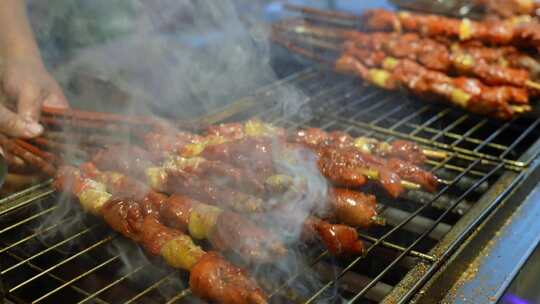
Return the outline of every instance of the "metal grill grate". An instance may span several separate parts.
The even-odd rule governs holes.
[[[291,76],[279,84],[270,86],[239,103],[243,113],[237,117],[255,113],[261,118],[289,128],[312,126],[332,130],[344,130],[355,136],[365,135],[386,139],[396,137],[412,139],[427,145],[449,151],[447,158],[429,163],[430,169],[446,181],[437,194],[412,192],[397,200],[378,193],[383,215],[389,221],[387,226],[360,232],[369,245],[367,255],[350,260],[333,260],[325,252],[313,251],[308,268],[300,268],[295,275],[271,282],[261,281],[275,302],[319,302],[336,293],[342,298],[360,303],[394,303],[408,300],[461,242],[501,200],[519,179],[525,166],[536,156],[538,149],[535,136],[539,133],[539,119],[523,119],[501,124],[445,107],[418,102],[401,95],[391,94],[359,85],[355,79],[341,77],[316,69],[309,69]],[[194,301],[187,287],[187,277],[172,271],[157,261],[141,260],[140,264],[126,266],[122,257],[113,249],[123,242],[134,253],[138,248],[112,232],[100,222],[75,211],[63,215],[45,226],[43,220],[63,209],[47,183],[0,201],[0,277],[3,281],[2,294],[16,303],[177,303]],[[268,106],[276,94],[276,86],[284,84],[296,86],[306,94],[308,102],[301,114],[285,119],[282,108]],[[296,282],[302,282],[307,269],[316,271],[323,284],[307,290],[295,290]],[[222,119],[238,111],[228,110],[217,116]],[[264,112],[256,106],[265,103]]]

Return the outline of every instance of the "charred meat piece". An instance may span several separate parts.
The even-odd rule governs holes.
[[[358,187],[364,185],[367,181],[367,177],[375,177],[386,191],[393,197],[398,197],[404,190],[402,185],[400,176],[375,162],[367,155],[359,153],[355,148],[340,149],[322,148],[319,151],[319,158],[318,163],[321,173],[337,186],[348,187]]]
[[[101,211],[103,218],[109,225],[112,229],[120,233],[124,236],[137,242],[141,241],[140,238],[144,219],[144,215],[140,207],[140,204],[131,199],[111,199],[102,207]]]
[[[334,188],[330,194],[330,200],[334,216],[338,222],[355,227],[367,228],[372,227],[377,216],[376,205],[377,205],[375,196],[365,194],[360,192],[339,188]]]
[[[311,237],[318,236],[324,243],[330,253],[335,256],[354,256],[363,254],[365,248],[363,242],[358,239],[358,234],[354,228],[340,224],[332,224],[326,221],[313,217],[309,217],[304,224],[304,236],[308,239]]]
[[[256,282],[248,278],[245,272],[241,269],[229,263],[216,253],[206,253],[201,258],[193,268],[190,277],[190,287],[193,292],[202,298],[208,300],[219,300],[219,303],[228,304],[260,304],[267,303],[265,296],[261,289],[257,286]]]

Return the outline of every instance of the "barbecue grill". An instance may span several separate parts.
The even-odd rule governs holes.
[[[393,199],[380,195],[381,213],[388,220],[388,225],[360,232],[362,237],[368,244],[367,255],[350,260],[333,260],[322,250],[307,253],[309,264],[298,268],[292,276],[273,281],[261,275],[259,280],[275,302],[298,302],[315,303],[329,300],[329,296],[361,303],[401,303],[413,300],[430,303],[443,297],[477,253],[467,245],[486,229],[494,232],[518,205],[513,203],[518,192],[527,190],[526,184],[537,165],[535,159],[540,149],[540,118],[522,118],[500,123],[437,104],[427,104],[402,94],[385,92],[359,83],[357,79],[333,74],[323,68],[311,67],[291,75],[211,115],[199,118],[198,125],[256,117],[287,128],[318,127],[328,130],[343,130],[354,136],[370,136],[384,140],[403,138],[419,142],[423,145],[448,152],[446,158],[429,162],[430,169],[445,181],[437,193],[412,192],[399,199]],[[140,254],[138,248],[111,231],[105,224],[72,208],[70,212],[62,212],[61,198],[52,189],[49,181],[0,200],[0,299],[21,303],[177,303],[195,301],[187,287],[187,279],[156,261],[141,259],[136,265],[127,265],[123,254]],[[279,102],[279,89],[283,86],[295,86],[305,95],[305,102],[298,115],[286,115]],[[307,290],[295,290],[295,282],[301,280],[308,270],[316,273],[322,284]],[[466,259],[454,254],[459,251],[469,251]],[[479,247],[490,239],[485,237],[485,242],[475,241],[473,246]],[[507,216],[492,220],[503,211]],[[122,255],[115,249],[124,245]],[[54,215],[54,222],[44,220]]]

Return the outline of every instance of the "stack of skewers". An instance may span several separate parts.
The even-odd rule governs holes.
[[[362,16],[351,15],[298,7],[290,7],[302,12],[308,20],[312,17],[319,22],[296,19],[283,21],[274,25],[272,36],[273,40],[294,52],[327,64],[337,71],[358,76],[368,83],[389,90],[405,89],[422,98],[446,102],[471,112],[504,120],[508,120],[532,110],[530,100],[540,94],[540,85],[536,80],[540,66],[535,58],[540,48],[540,22],[528,16],[476,21],[408,12],[396,12],[379,9],[366,11]],[[327,25],[338,20],[351,25],[338,27]]]
[[[386,142],[364,137],[354,138],[344,132],[328,132],[315,128],[291,131],[256,120],[209,126],[202,133],[186,132],[155,121],[73,111],[46,111],[42,121],[50,128],[73,122],[81,129],[103,128],[121,130],[123,124],[132,127],[133,139],[121,141],[105,134],[93,142],[90,149],[78,145],[78,150],[86,156],[85,161],[77,165],[70,164],[59,156],[60,149],[69,154],[72,143],[67,138],[70,133],[58,132],[55,137],[48,135],[32,140],[16,140],[3,137],[1,143],[5,151],[55,177],[56,189],[71,193],[86,212],[102,218],[113,229],[142,246],[151,255],[161,256],[169,266],[190,272],[190,287],[193,294],[209,301],[221,303],[266,303],[267,296],[245,269],[226,260],[230,253],[242,260],[242,265],[274,264],[287,256],[291,246],[276,229],[291,225],[301,227],[297,241],[310,244],[319,242],[333,256],[340,258],[362,255],[367,247],[357,230],[383,225],[385,221],[378,212],[376,197],[365,192],[367,184],[374,184],[384,191],[380,195],[397,198],[409,190],[435,192],[441,180],[421,167],[429,158],[446,158],[446,153],[423,148],[414,143],[401,140]],[[327,195],[310,198],[313,210],[299,216],[295,214],[298,198],[305,200],[307,188],[303,176],[282,170],[278,164],[301,161],[312,158],[318,174],[325,179],[329,189]]]

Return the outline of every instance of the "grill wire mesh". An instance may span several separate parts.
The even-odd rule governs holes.
[[[337,76],[314,67],[288,77],[283,83],[297,87],[307,96],[307,106],[296,116],[285,118],[280,107],[266,106],[264,111],[255,110],[257,117],[288,128],[319,127],[328,130],[343,130],[354,136],[366,135],[385,140],[397,138],[411,139],[427,146],[448,151],[447,159],[429,161],[428,168],[444,180],[437,193],[412,192],[399,199],[390,199],[382,193],[377,193],[382,215],[387,218],[387,226],[360,231],[360,235],[368,244],[368,255],[351,259],[331,259],[324,250],[309,250],[309,269],[314,269],[323,285],[309,290],[294,290],[295,282],[302,280],[305,272],[301,267],[294,276],[270,282],[261,277],[260,281],[275,302],[323,302],[331,295],[359,303],[377,303],[385,300],[392,303],[408,300],[428,277],[478,223],[468,225],[449,241],[441,242],[487,192],[496,191],[488,205],[493,208],[537,153],[536,138],[538,134],[540,119],[518,119],[504,124],[439,105],[420,102],[398,93],[389,93],[361,85],[356,79]],[[2,296],[17,303],[186,303],[196,301],[187,288],[187,275],[171,270],[159,261],[140,259],[140,263],[128,266],[114,248],[126,245],[128,254],[138,254],[139,248],[114,233],[100,221],[83,215],[76,208],[44,226],[42,221],[59,210],[59,196],[53,193],[48,182],[5,199],[0,202],[0,277],[2,281]],[[405,294],[393,299],[393,291],[412,268],[425,268]],[[276,86],[269,86],[250,98],[258,101],[271,100]],[[511,176],[510,180],[497,190],[503,174]]]

